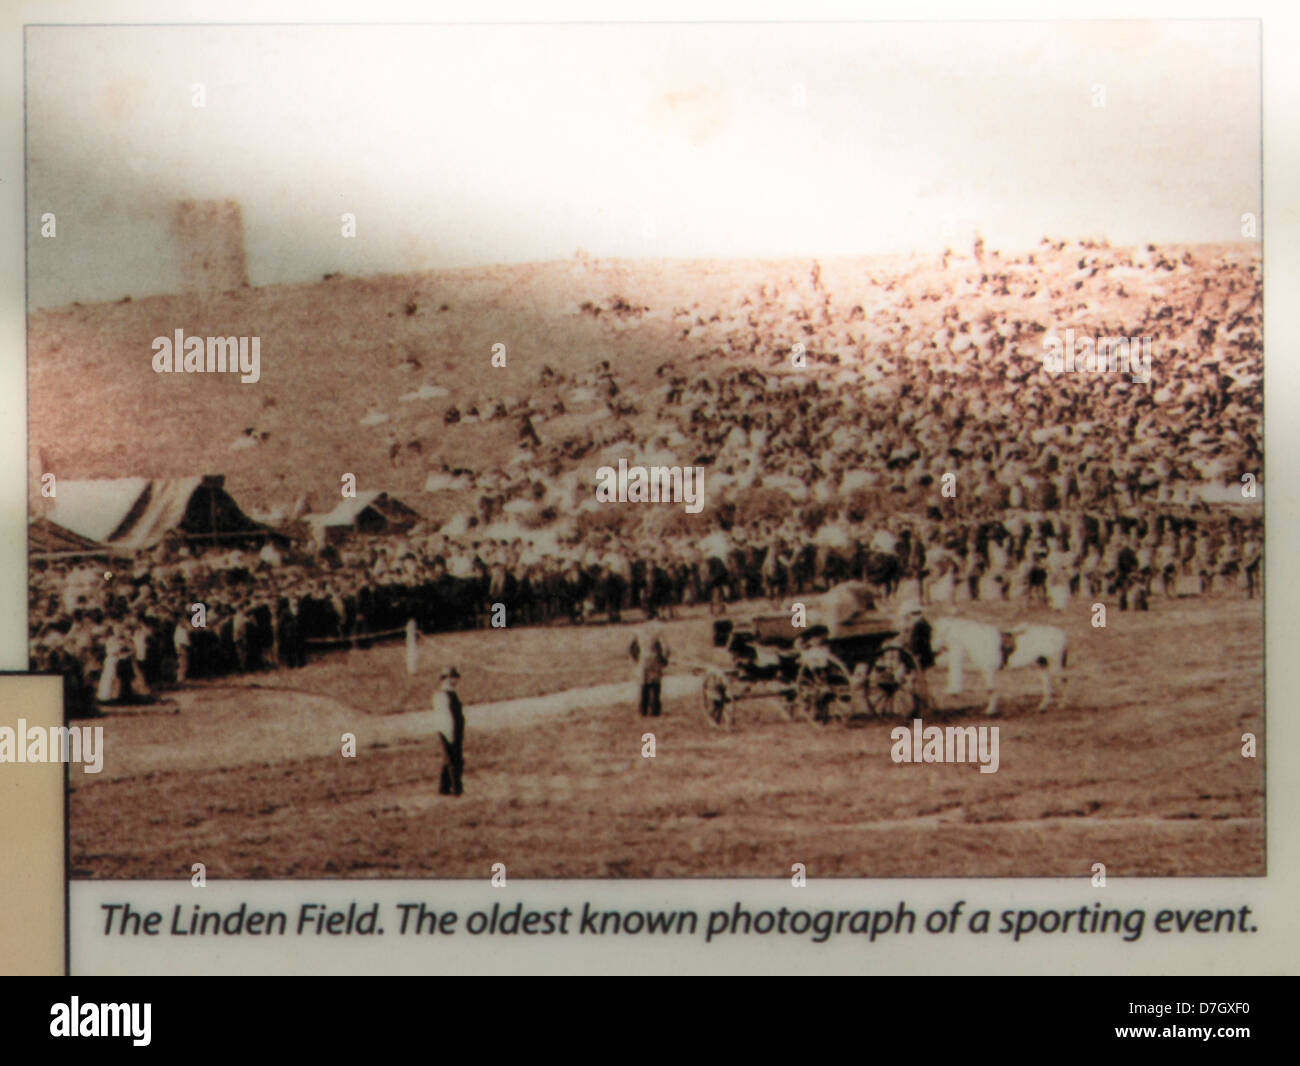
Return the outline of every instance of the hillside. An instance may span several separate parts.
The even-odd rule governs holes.
[[[244,289],[215,296],[175,295],[33,312],[29,319],[30,441],[36,466],[68,478],[224,473],[234,498],[255,511],[289,506],[304,491],[318,508],[332,506],[342,473],[356,473],[359,488],[388,488],[433,517],[468,501],[422,492],[428,474],[443,462],[480,471],[504,467],[516,450],[517,418],[446,425],[447,408],[488,410],[499,400],[511,413],[549,398],[538,382],[545,365],[579,385],[599,360],[608,360],[621,388],[642,410],[626,416],[641,437],[654,410],[644,399],[663,363],[682,373],[747,362],[762,368],[787,365],[790,343],[806,343],[811,373],[827,376],[846,366],[869,371],[875,351],[895,344],[899,320],[917,337],[960,321],[989,323],[999,316],[1049,327],[1128,333],[1157,318],[1191,340],[1211,311],[1199,298],[1216,288],[1238,296],[1259,291],[1259,248],[1254,244],[1160,248],[1159,252],[1059,243],[1016,256],[897,257],[823,261],[818,284],[807,259],[768,262],[580,260],[365,278],[332,277],[315,283]],[[242,385],[237,375],[155,374],[150,343],[180,328],[188,335],[257,336],[261,338],[261,381]],[[544,443],[583,431],[598,409],[575,409],[555,419],[534,419]],[[491,367],[492,346],[506,344],[507,368]]]

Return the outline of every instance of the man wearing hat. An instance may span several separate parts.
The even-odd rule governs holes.
[[[640,716],[661,716],[661,684],[670,653],[661,628],[656,623],[650,622],[634,637],[629,647],[629,653],[636,665],[636,674],[640,692]]]
[[[440,776],[440,795],[462,795],[463,753],[465,722],[463,710],[456,688],[460,674],[453,664],[445,668],[441,674],[439,689],[434,694],[432,700],[436,724],[444,751],[444,761]]]

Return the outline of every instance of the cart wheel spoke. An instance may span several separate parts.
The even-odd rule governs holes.
[[[825,724],[832,718],[847,713],[851,698],[850,679],[848,673],[838,661],[829,657],[824,660],[818,659],[806,663],[801,667],[796,684],[796,706],[800,712],[820,723]]]

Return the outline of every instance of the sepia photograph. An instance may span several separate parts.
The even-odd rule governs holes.
[[[1252,21],[27,26],[28,667],[63,677],[68,771],[68,874],[73,880],[487,878],[499,868],[520,879],[959,878],[1256,877],[1265,876],[1262,159],[1260,23]],[[0,732],[0,762],[20,759],[48,738]]]

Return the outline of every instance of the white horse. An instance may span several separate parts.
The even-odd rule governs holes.
[[[954,696],[962,690],[963,665],[967,657],[982,676],[991,697],[985,713],[990,716],[996,715],[998,696],[996,681],[998,670],[1034,666],[1042,669],[1043,695],[1038,709],[1043,712],[1051,702],[1056,681],[1063,687],[1067,653],[1065,630],[1047,625],[1022,625],[1003,632],[995,626],[972,620],[948,617],[937,620],[932,626],[931,647],[936,655],[946,654],[949,670],[947,693]]]

